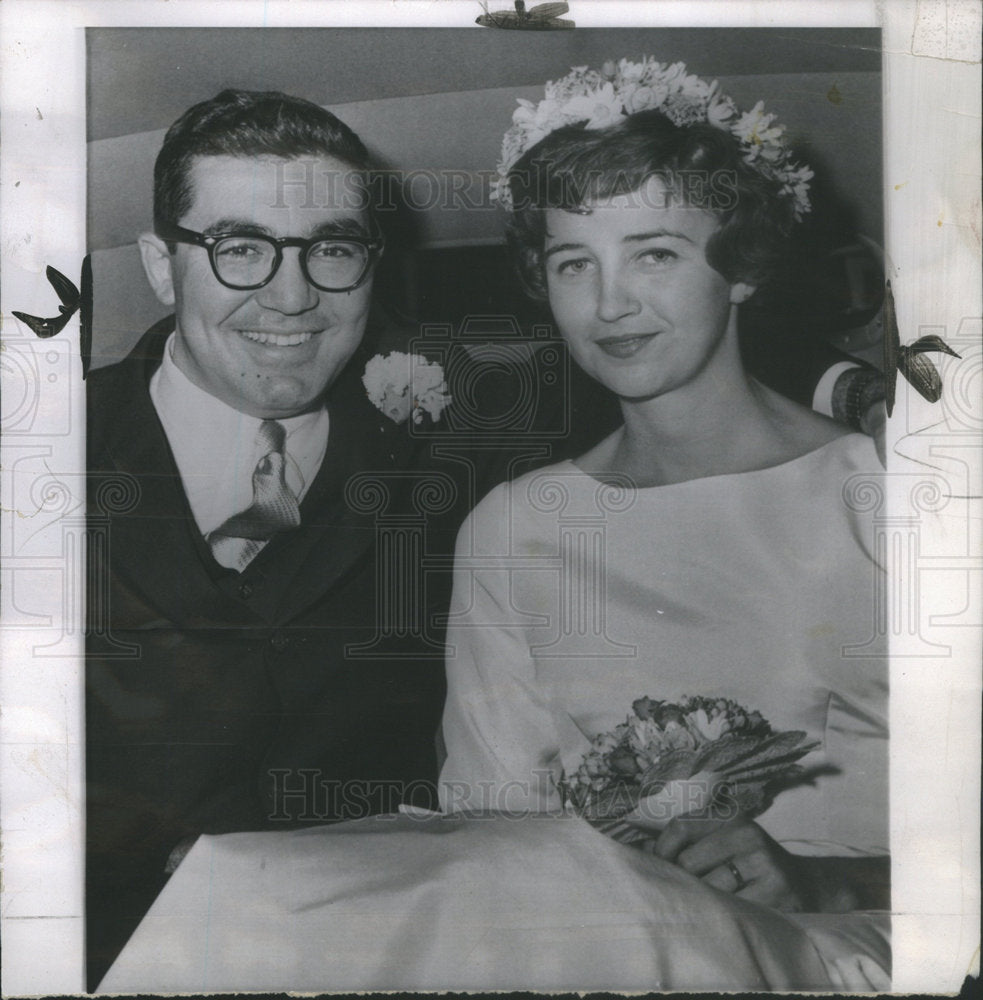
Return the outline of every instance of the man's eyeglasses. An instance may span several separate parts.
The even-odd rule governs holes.
[[[207,235],[184,228],[173,223],[158,221],[155,225],[155,233],[164,240],[199,246],[206,249],[213,272],[218,281],[227,287],[238,290],[255,290],[271,282],[281,263],[283,247],[298,247],[300,264],[305,277],[310,284],[324,291],[341,292],[353,290],[363,283],[374,262],[383,253],[384,241],[381,237],[374,238],[353,236],[307,239],[296,237],[279,238],[231,233]]]

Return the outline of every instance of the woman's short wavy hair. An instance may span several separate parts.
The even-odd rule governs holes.
[[[707,245],[707,262],[731,283],[767,284],[782,263],[794,217],[791,199],[780,195],[778,186],[745,161],[739,144],[729,133],[705,123],[677,126],[657,110],[634,113],[608,128],[588,130],[581,125],[565,126],[551,133],[522,155],[507,177],[514,207],[507,234],[525,290],[535,298],[546,299],[546,283],[543,265],[547,209],[577,210],[594,201],[640,192],[653,176],[663,182],[671,204],[683,204],[712,211],[721,222]]]

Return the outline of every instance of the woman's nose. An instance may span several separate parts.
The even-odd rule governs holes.
[[[640,305],[629,284],[619,269],[600,276],[596,309],[598,319],[607,322],[614,322],[626,316],[633,315],[639,311]]]
[[[305,312],[316,307],[319,300],[318,290],[308,281],[301,266],[299,248],[288,247],[284,251],[279,267],[270,282],[257,292],[257,300],[263,307],[286,314],[293,314]]]

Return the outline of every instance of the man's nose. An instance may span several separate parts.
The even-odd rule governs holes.
[[[301,266],[300,255],[300,248],[289,247],[284,250],[279,267],[270,282],[257,291],[256,299],[263,307],[286,314],[295,314],[305,312],[316,307],[319,300],[318,290],[308,281]]]
[[[640,304],[621,268],[612,268],[601,272],[598,281],[596,312],[598,318],[604,322],[615,322],[625,316],[633,315],[639,311]]]

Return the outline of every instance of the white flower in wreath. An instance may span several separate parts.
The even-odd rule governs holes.
[[[718,81],[712,81],[706,111],[708,123],[719,128],[728,128],[738,114],[737,106],[730,97],[720,92]]]
[[[622,114],[622,103],[615,93],[613,84],[606,82],[600,89],[588,95],[579,95],[571,98],[563,110],[564,116],[571,122],[586,120],[586,128],[591,129],[602,128],[616,121]]]
[[[751,110],[743,114],[732,127],[732,131],[747,147],[747,158],[752,161],[760,153],[766,160],[777,160],[783,152],[781,145],[781,140],[785,130],[782,125],[772,126],[776,115],[765,113],[763,102],[759,101]]]
[[[601,74],[584,66],[574,67],[566,77],[546,83],[544,99],[537,104],[521,98],[510,128],[503,137],[502,153],[491,195],[507,209],[513,209],[508,182],[509,171],[524,153],[555,129],[579,122],[589,129],[599,129],[614,123],[621,116],[647,110],[660,110],[670,121],[681,127],[703,121],[730,133],[742,144],[744,161],[769,180],[778,182],[780,194],[790,200],[796,220],[810,210],[807,185],[812,172],[791,162],[793,157],[786,143],[784,126],[774,123],[775,115],[765,113],[762,101],[743,116],[732,99],[721,93],[718,81],[710,83],[686,71],[685,63],[663,64],[648,56],[639,63],[624,59],[604,63]]]
[[[809,188],[809,182],[814,176],[813,172],[808,166],[802,165],[786,171],[786,180],[782,190],[787,194],[791,194],[795,200],[795,205],[804,206],[805,211],[809,211],[810,203],[808,194]]]
[[[652,108],[659,108],[664,102],[668,94],[668,89],[662,85],[653,86],[643,86],[628,95],[625,100],[625,109],[627,113],[632,114]]]
[[[648,62],[635,63],[623,57],[616,66],[611,60],[605,63],[602,71],[604,76],[610,78],[617,77],[621,83],[640,83],[648,68]]]
[[[399,425],[411,417],[415,424],[421,423],[426,412],[435,423],[440,419],[442,411],[453,399],[448,393],[443,369],[439,363],[427,361],[422,355],[393,351],[384,356],[376,355],[367,362],[362,378],[369,400],[382,412]]]

